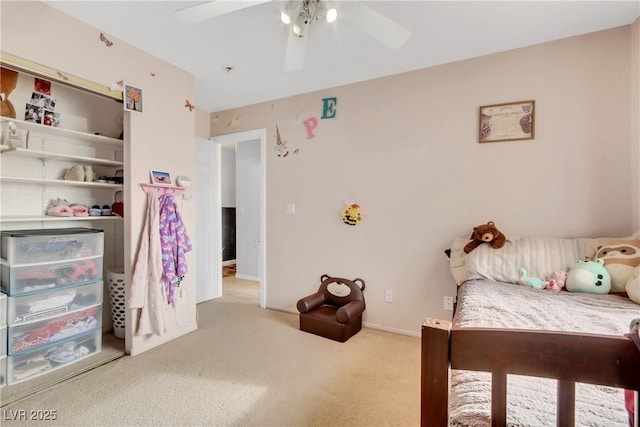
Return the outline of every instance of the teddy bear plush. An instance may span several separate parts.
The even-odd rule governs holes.
[[[464,252],[468,254],[469,253],[483,243],[489,243],[493,249],[498,249],[503,247],[506,241],[506,238],[503,233],[498,230],[493,221],[490,221],[484,224],[474,227],[470,239],[472,240],[464,246]]]
[[[18,72],[2,67],[0,69],[0,115],[5,117],[16,118],[16,112],[12,102],[8,99],[11,93],[15,90],[18,79]]]

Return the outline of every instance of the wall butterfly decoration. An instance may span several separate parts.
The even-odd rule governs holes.
[[[102,31],[100,34],[100,40],[108,47],[110,47],[114,44],[109,39],[108,40]]]

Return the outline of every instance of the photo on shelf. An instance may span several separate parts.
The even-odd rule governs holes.
[[[60,113],[56,113],[45,109],[44,112],[43,124],[49,126],[57,127],[59,125],[60,121]]]
[[[30,103],[37,106],[43,107],[49,110],[55,110],[56,101],[55,99],[42,93],[37,92],[33,92]]]
[[[151,176],[151,182],[154,184],[162,184],[171,185],[171,178],[169,173],[160,171],[151,170],[150,172]]]
[[[131,86],[125,85],[124,96],[125,96],[124,109],[127,111],[143,112],[142,90]]]
[[[29,122],[40,123],[41,125],[42,121],[44,112],[44,107],[36,105],[27,103],[25,110],[25,121]]]
[[[49,96],[51,95],[51,82],[47,80],[41,79],[36,77],[34,81],[34,87],[35,91]]]

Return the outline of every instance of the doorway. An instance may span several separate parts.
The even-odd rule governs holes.
[[[223,261],[223,241],[222,236],[223,206],[221,194],[224,178],[222,174],[218,174],[221,179],[216,180],[217,201],[216,212],[221,213],[216,216],[217,228],[220,232],[216,247],[216,276],[220,278],[216,294],[218,297],[229,294],[235,294],[240,297],[250,294],[252,285],[255,289],[255,281],[258,281],[258,297],[260,306],[266,309],[266,158],[265,154],[266,144],[266,129],[241,132],[209,138],[218,147],[233,145],[236,150],[236,176],[240,177],[235,184],[236,197],[235,204],[236,231],[235,239],[236,245],[235,252],[237,261],[234,274],[224,277],[223,268],[229,272],[232,263]],[[217,165],[221,169],[222,149],[215,150],[218,154]],[[227,283],[227,289],[223,288]]]

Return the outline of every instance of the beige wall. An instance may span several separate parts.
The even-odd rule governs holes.
[[[1,21],[2,50],[15,55],[106,86],[121,79],[143,90],[144,113],[125,113],[125,234],[125,272],[130,278],[133,261],[136,256],[144,215],[146,198],[138,183],[149,182],[149,169],[169,171],[173,176],[182,175],[195,176],[194,153],[194,131],[195,113],[185,108],[185,98],[194,99],[194,76],[109,36],[114,46],[108,47],[100,41],[100,31],[59,12],[42,2],[18,2],[2,2]],[[138,353],[196,328],[194,256],[192,251],[186,257],[191,268],[183,283],[187,291],[187,301],[176,309],[168,309],[170,330],[165,337],[131,337],[131,326],[136,323],[132,317],[127,317],[127,349],[134,353]],[[193,237],[195,232],[195,200],[179,201],[182,207],[181,213],[187,229]]]
[[[195,117],[195,137],[204,139],[208,139],[211,135],[210,124],[210,113],[200,109],[194,109]]]
[[[640,17],[631,25],[631,72],[630,93],[632,98],[630,112],[631,131],[632,153],[630,157],[632,161],[632,168],[633,172],[632,179],[633,190],[631,198],[633,207],[632,211],[633,229],[635,230],[640,229]]]
[[[442,310],[444,296],[456,294],[443,252],[457,236],[467,237],[473,226],[493,219],[506,236],[521,235],[581,236],[628,235],[637,224],[631,198],[639,166],[629,160],[633,150],[631,133],[637,133],[638,119],[629,114],[638,95],[630,96],[631,68],[632,28],[624,27],[365,82],[212,114],[212,133],[218,135],[258,128],[267,128],[267,306],[294,311],[297,299],[317,289],[321,274],[363,279],[367,282],[365,322],[372,326],[417,334],[426,315],[446,318],[451,314]],[[536,101],[536,140],[478,144],[478,106],[531,99]],[[307,138],[302,121],[321,114],[322,98],[338,97],[336,118],[320,120],[313,139]],[[339,219],[344,200],[353,198],[368,211],[361,224],[351,228]],[[276,124],[291,153],[285,158],[277,157],[275,137]],[[394,303],[384,303],[384,289],[393,289]],[[296,204],[296,215],[284,215],[287,202]]]

